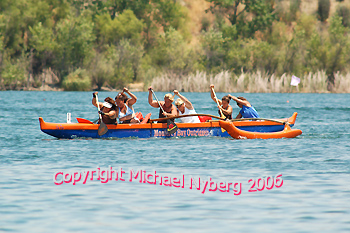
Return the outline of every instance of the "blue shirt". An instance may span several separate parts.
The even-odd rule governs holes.
[[[241,108],[240,112],[243,118],[260,118],[258,113],[252,105],[252,107],[248,107],[244,105],[243,104],[242,110]]]

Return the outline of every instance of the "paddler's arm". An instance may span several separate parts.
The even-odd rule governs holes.
[[[181,100],[185,103],[186,109],[187,107],[190,111],[191,110],[193,109],[193,105],[192,104],[187,98],[182,95],[176,90],[174,90],[174,95],[178,95]]]
[[[136,103],[137,99],[137,97],[133,94],[125,87],[124,86],[123,92],[126,92],[131,98],[132,99],[128,99],[127,104],[129,107]]]
[[[95,107],[97,107],[96,94],[97,96],[98,92],[94,92],[93,94],[92,103]],[[103,106],[103,104],[101,103],[99,103],[101,109]]]
[[[132,117],[133,119],[132,114],[126,116],[118,119],[121,121],[125,121],[131,119]]]
[[[115,119],[117,115],[115,110],[108,112],[99,111],[100,114],[104,116],[107,116],[111,119]]]
[[[158,103],[156,102],[158,101],[153,100],[152,89],[152,87],[149,87],[148,90],[149,90],[148,101],[151,106],[155,108],[159,108],[160,107]]]
[[[220,105],[220,108],[223,113],[223,114],[228,115],[232,115],[233,110],[231,106],[229,105],[227,109],[228,110],[223,109]]]
[[[173,117],[177,116],[177,112],[178,114],[177,109],[172,103],[172,106],[171,113],[166,113],[166,112],[162,114],[165,115],[167,117]]]
[[[242,116],[240,112],[236,117],[236,119],[238,119],[242,118]]]
[[[115,110],[111,111],[107,113],[105,113],[103,114],[107,116],[111,119],[115,119],[117,115]]]
[[[228,97],[240,104],[245,105],[243,106],[251,107],[251,104],[247,101],[239,99],[236,97],[229,94]]]
[[[125,116],[121,118],[119,118],[120,121],[124,121],[129,120],[135,117],[135,116],[134,112],[133,114],[130,114]],[[119,114],[119,109],[118,111],[118,116]]]
[[[222,101],[220,99],[216,98],[215,97],[214,90],[213,92],[214,86],[212,83],[210,86],[211,93],[211,97],[216,104],[218,101],[219,105],[222,105]]]

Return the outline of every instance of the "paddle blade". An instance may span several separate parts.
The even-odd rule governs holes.
[[[226,119],[226,118],[221,111],[221,118]],[[223,128],[221,128],[221,132],[224,133],[226,130]]]
[[[79,124],[80,123],[85,123],[92,124],[94,123],[86,119],[82,118],[76,118]]]
[[[98,135],[101,136],[107,133],[108,129],[105,123],[104,124],[102,120],[98,129]]]
[[[167,131],[170,135],[171,134],[175,133],[178,129],[177,125],[175,124],[176,123],[170,120],[167,120]]]

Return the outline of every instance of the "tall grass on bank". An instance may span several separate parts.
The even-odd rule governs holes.
[[[214,84],[216,92],[245,92],[268,93],[274,92],[279,93],[301,92],[304,93],[329,93],[328,89],[327,74],[323,71],[319,71],[315,73],[309,73],[300,77],[301,81],[298,87],[291,86],[290,84],[292,75],[283,74],[282,76],[278,76],[258,71],[256,72],[242,73],[238,75],[228,71],[223,71],[215,75],[197,71],[195,74],[189,74],[188,76],[162,75],[157,77],[152,80],[151,85],[156,91],[171,91],[175,89],[186,92],[208,92],[210,84]],[[350,93],[350,73],[345,74],[335,73],[335,83],[332,89],[332,93]]]

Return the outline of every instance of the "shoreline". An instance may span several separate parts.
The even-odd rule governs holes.
[[[218,91],[218,93],[237,93],[258,94],[350,94],[350,92],[329,92],[331,91],[325,92],[306,92],[298,91],[300,92],[295,91],[289,92],[250,92],[246,91],[242,92],[219,91]],[[50,88],[26,88],[10,90],[0,90],[0,91],[4,92],[9,91],[15,91],[22,92],[20,91],[40,92],[90,92],[97,91],[93,89],[86,91],[66,91],[62,89],[64,88],[54,88],[48,87]],[[102,88],[101,90],[97,90],[100,92],[121,92],[122,90],[123,89],[118,89]],[[147,92],[147,90],[133,89],[129,89],[130,92]],[[195,91],[181,91],[184,93],[207,93],[205,92],[207,91],[199,91],[201,92]],[[172,92],[170,91],[158,90],[156,91],[159,92]],[[207,92],[211,92],[208,90]]]
[[[350,90],[347,92],[337,90],[335,91],[322,90],[320,91],[312,90],[314,91],[305,91],[303,87],[298,87],[290,86],[289,89],[285,88],[284,91],[271,91],[267,90],[251,91],[248,90],[242,91],[228,87],[226,89],[222,88],[218,88],[217,92],[222,93],[289,93],[312,94],[350,94]],[[57,92],[65,92],[64,87],[63,89],[54,85],[46,84],[40,87],[17,87],[13,89],[1,90],[0,91],[28,91]],[[147,90],[144,83],[132,83],[125,85],[131,92],[147,92]],[[95,91],[104,92],[121,92],[123,89],[115,89],[107,86],[103,86],[100,91],[96,88],[92,88],[86,91],[76,91],[79,92],[91,92]],[[161,92],[171,92],[178,87],[169,88],[171,87],[163,88],[157,85],[150,85],[153,87],[155,86],[156,91]],[[203,93],[208,92],[211,90],[207,90],[201,91],[204,89],[198,90],[185,90],[181,87],[177,89],[185,93]],[[70,92],[72,91],[65,91]]]

